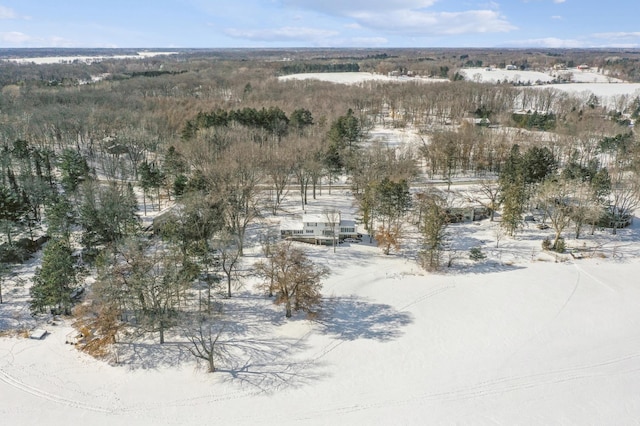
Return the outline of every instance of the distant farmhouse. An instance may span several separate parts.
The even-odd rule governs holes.
[[[343,240],[346,238],[359,238],[362,234],[358,234],[355,220],[349,219],[343,219],[339,212],[324,214],[305,214],[301,218],[287,221],[281,223],[280,233],[282,238],[316,244],[332,244],[334,239]]]
[[[475,221],[479,221],[485,219],[489,217],[489,212],[487,208],[483,206],[466,206],[464,207],[450,207],[446,209],[446,213],[449,223],[466,223]]]

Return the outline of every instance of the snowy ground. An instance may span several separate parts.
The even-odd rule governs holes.
[[[395,82],[419,82],[423,83],[440,82],[447,82],[450,80],[434,78],[410,77],[402,76],[396,77],[392,77],[384,75],[365,72],[338,72],[336,73],[307,73],[287,75],[279,77],[279,80],[283,81],[312,79],[334,83],[347,84],[358,84],[370,81]]]
[[[120,363],[116,366],[92,359],[64,343],[71,328],[64,322],[44,326],[51,333],[42,341],[13,337],[0,338],[0,416],[5,424],[75,424],[89,420],[92,425],[134,424],[138,425],[219,424],[312,424],[634,424],[640,416],[640,336],[640,289],[635,278],[640,272],[639,226],[621,231],[616,239],[602,232],[583,240],[566,240],[571,248],[587,248],[580,260],[568,255],[556,257],[540,251],[540,240],[551,233],[532,226],[523,230],[516,239],[503,238],[496,249],[496,223],[483,222],[450,226],[458,255],[447,273],[427,274],[415,262],[415,236],[409,233],[402,253],[384,257],[376,247],[363,243],[341,244],[334,255],[332,248],[303,245],[315,259],[333,270],[324,287],[325,302],[321,314],[312,322],[301,316],[285,322],[282,310],[256,292],[249,278],[238,295],[225,305],[229,319],[242,319],[241,325],[229,328],[224,337],[235,356],[219,364],[220,372],[206,375],[177,340],[171,338],[162,349],[149,343],[119,344]],[[348,191],[323,188],[323,194],[309,206],[308,212],[320,212],[327,207],[336,207],[346,213],[354,212]],[[488,258],[476,263],[468,260],[468,247],[482,247]],[[259,257],[259,246],[249,248],[246,266]],[[288,194],[286,210],[296,211],[297,194]]]
[[[538,86],[533,86],[533,87],[542,89],[547,88],[551,88],[575,94],[585,94],[587,99],[590,93],[592,93],[599,97],[610,97],[627,95],[632,99],[636,96],[640,96],[640,83],[569,83],[565,84],[554,84]]]
[[[323,309],[313,321],[300,316],[285,321],[283,312],[255,290],[255,280],[247,277],[234,298],[224,303],[229,325],[222,338],[231,355],[218,363],[219,371],[211,375],[195,362],[177,335],[169,336],[162,348],[150,341],[117,344],[118,365],[95,360],[64,343],[72,327],[62,320],[42,325],[50,334],[40,341],[6,334],[0,341],[0,420],[7,425],[47,424],[142,425],[222,424],[226,425],[427,424],[495,425],[528,424],[636,424],[640,414],[640,289],[640,224],[637,218],[633,227],[620,231],[615,238],[605,231],[576,240],[565,234],[567,245],[576,254],[554,255],[541,251],[541,240],[553,233],[529,225],[514,238],[502,237],[496,245],[498,224],[487,221],[450,226],[454,256],[451,268],[440,274],[425,273],[416,264],[417,236],[409,229],[401,252],[386,256],[370,244],[345,243],[336,248],[302,245],[316,261],[327,265],[333,273],[325,280]],[[34,327],[27,311],[28,279],[38,261],[33,261],[2,285],[5,303],[0,306],[0,329]],[[326,185],[317,200],[310,200],[307,212],[320,213],[326,208],[337,208],[347,216],[355,211],[351,194],[340,185],[329,194]],[[376,128],[372,137],[396,146],[418,142],[410,136]],[[255,226],[250,233],[244,269],[260,258]],[[301,213],[297,192],[288,193],[283,209],[289,215]],[[487,258],[476,263],[467,258],[470,247],[481,247]],[[275,226],[283,216],[267,218],[260,226]]]
[[[586,101],[592,93],[599,97],[604,104],[615,107],[616,98],[627,95],[630,99],[640,95],[640,83],[626,83],[621,80],[604,75],[591,70],[584,71],[576,69],[571,69],[560,73],[572,73],[574,83],[533,85],[532,88],[540,89],[551,88],[582,96]],[[296,74],[278,77],[283,81],[314,79],[341,84],[359,84],[371,81],[394,82],[447,82],[447,79],[432,79],[416,77],[412,78],[406,77],[390,77],[378,74],[359,72],[346,72],[344,73],[310,73]],[[460,71],[470,80],[488,83],[494,83],[501,81],[532,83],[537,81],[548,83],[554,79],[557,71],[547,73],[532,71],[493,69],[489,71],[485,68],[466,68]]]
[[[49,64],[81,62],[89,63],[100,62],[109,59],[134,59],[147,58],[162,55],[173,55],[179,52],[157,52],[141,51],[134,55],[122,55],[100,56],[55,56],[39,57],[17,58],[5,58],[0,60],[2,60],[19,63]]]
[[[547,83],[561,76],[565,76],[570,75],[573,82],[578,83],[622,83],[622,80],[605,75],[594,70],[582,70],[574,68],[559,71],[555,70],[551,70],[547,72],[524,70],[511,70],[492,68],[464,68],[459,72],[464,75],[466,79],[479,82],[494,83],[498,82],[527,83],[535,84],[536,82]]]

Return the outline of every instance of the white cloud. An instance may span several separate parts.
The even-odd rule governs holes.
[[[33,40],[33,38],[23,33],[14,31],[12,32],[0,32],[0,42],[5,43],[11,45],[22,45],[27,43]]]
[[[53,36],[48,39],[48,41],[47,45],[53,47],[76,47],[76,43],[62,37],[54,36]],[[117,46],[109,44],[109,45],[103,47],[109,47],[113,48],[117,47]]]
[[[2,6],[0,6],[0,20],[15,19],[17,18],[17,16],[13,10],[9,8]]]
[[[601,39],[618,40],[623,39],[627,39],[640,38],[640,32],[607,32],[603,33],[597,33],[593,35],[593,37]]]
[[[384,45],[388,43],[387,39],[383,37],[356,37],[351,40],[351,45],[354,46],[372,46],[372,47]]]
[[[587,47],[584,42],[578,40],[572,39],[563,39],[552,37],[544,38],[522,40],[512,41],[504,44],[503,46],[514,47],[535,47],[558,48],[578,48]]]
[[[0,46],[7,47],[76,47],[79,45],[72,41],[59,36],[41,37],[35,37],[21,32],[13,31],[11,32],[0,32]]]
[[[556,20],[563,20],[564,18],[562,16],[558,15],[555,15],[551,16],[551,19]]]
[[[563,3],[567,0],[553,0],[554,3],[559,4]]]
[[[434,4],[439,0],[281,0],[284,5],[313,10],[328,14],[337,15],[341,15],[363,10],[373,10],[381,12],[406,9],[415,10],[426,8]]]
[[[397,33],[409,34],[418,36],[439,35],[449,35],[473,33],[508,32],[517,28],[512,25],[501,15],[497,11],[483,10],[476,10],[461,12],[418,12],[407,10],[398,10],[384,15],[376,12],[362,12],[354,13],[354,18],[366,27]]]
[[[280,27],[282,28],[270,29],[249,30],[231,29],[225,30],[225,33],[231,37],[251,40],[268,41],[279,41],[294,40],[315,41],[335,36],[339,34],[335,31],[318,29],[303,27]]]
[[[447,35],[473,33],[506,32],[516,29],[498,10],[499,5],[492,1],[485,4],[486,9],[472,10],[453,12],[441,12],[429,11],[428,8],[434,5],[439,0],[285,0],[281,0],[284,5],[291,6],[323,13],[329,15],[352,19],[363,28],[386,31],[391,33],[418,36]]]

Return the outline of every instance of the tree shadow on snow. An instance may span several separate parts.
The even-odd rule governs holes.
[[[270,393],[285,388],[295,388],[303,386],[327,376],[321,372],[322,363],[296,358],[296,355],[307,349],[308,346],[303,339],[298,339],[278,337],[270,337],[260,338],[240,335],[236,336],[232,335],[220,342],[219,362],[221,366],[216,373],[225,373],[222,379],[225,382],[233,382],[251,388],[259,393]]]
[[[499,272],[504,272],[513,271],[526,268],[524,266],[491,260],[483,260],[473,263],[469,263],[462,265],[455,265],[446,269],[446,274],[451,275],[485,274],[489,274]]]
[[[153,369],[165,367],[174,367],[182,365],[193,360],[193,357],[183,343],[179,342],[166,342],[161,345],[155,342],[151,343],[147,343],[133,342],[129,343],[125,342],[120,342],[114,346],[114,350],[117,351],[117,362],[132,370],[139,369]]]
[[[303,359],[297,356],[307,349],[306,336],[290,337],[280,335],[275,331],[286,323],[291,323],[292,319],[286,320],[283,308],[273,304],[271,299],[244,294],[234,300],[234,304],[225,308],[224,328],[219,340],[216,360],[218,377],[225,382],[233,382],[250,388],[259,393],[269,393],[284,388],[299,387],[320,379],[324,376],[320,370],[323,364]]]
[[[324,302],[323,310],[315,321],[321,326],[321,332],[335,336],[339,339],[345,340],[368,339],[382,341],[394,340],[402,335],[402,328],[412,323],[414,319],[410,313],[398,311],[389,305],[368,302],[352,297],[335,298]]]

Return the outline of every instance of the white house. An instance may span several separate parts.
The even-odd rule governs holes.
[[[294,220],[282,222],[280,228],[281,237],[301,241],[309,242],[317,244],[329,244],[333,241],[334,235],[340,240],[350,237],[354,238],[358,237],[357,226],[354,219],[344,219],[339,212],[331,213],[323,214],[304,214],[301,218]]]

